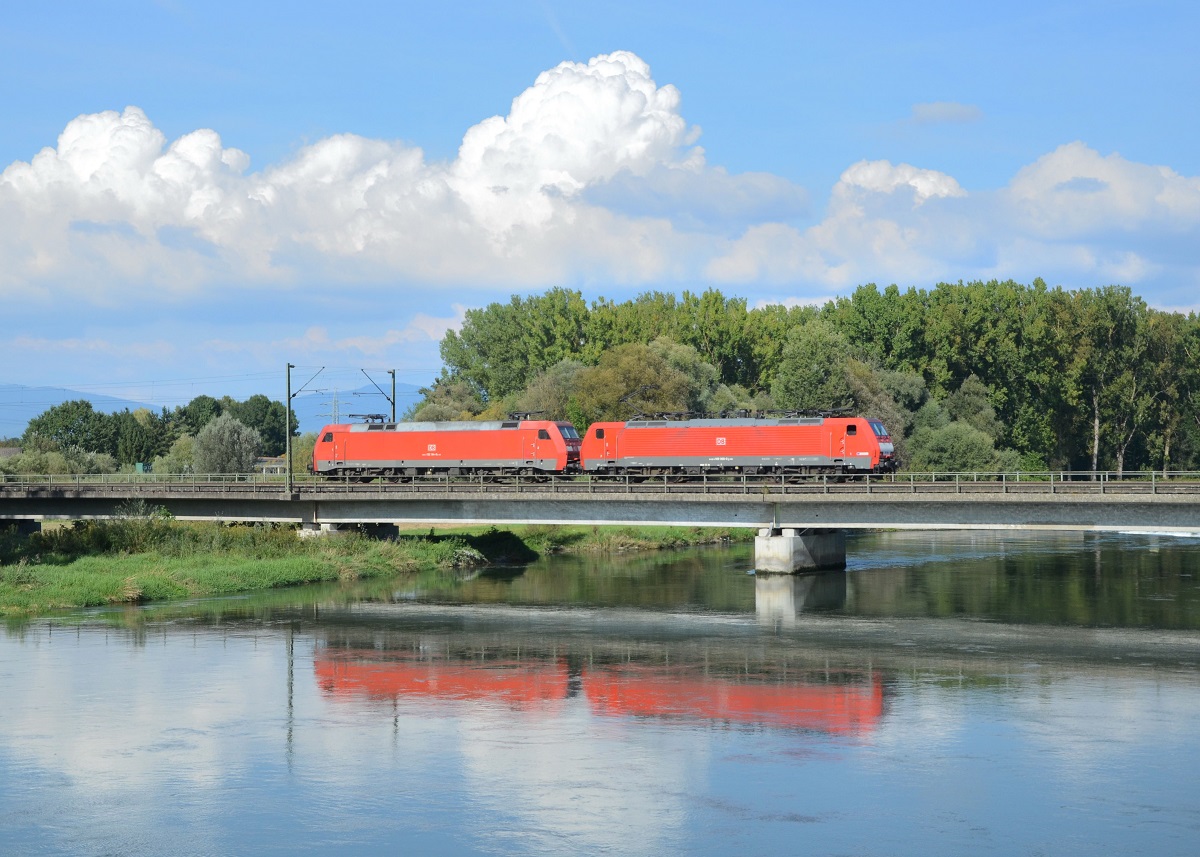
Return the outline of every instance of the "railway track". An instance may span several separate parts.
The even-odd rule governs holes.
[[[734,476],[676,476],[620,477],[562,476],[494,478],[438,476],[413,478],[400,482],[300,478],[289,487],[281,476],[229,475],[172,477],[108,475],[0,476],[0,497],[123,497],[145,499],[194,496],[290,496],[298,500],[342,497],[402,499],[407,496],[570,495],[743,495],[766,496],[818,495],[916,495],[920,496],[967,495],[1200,495],[1200,473],[1118,475],[1109,473],[1097,474],[1042,473],[1038,474],[913,474],[794,477]]]

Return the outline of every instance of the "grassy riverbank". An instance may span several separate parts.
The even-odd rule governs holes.
[[[332,538],[301,539],[288,527],[188,523],[144,515],[103,522],[89,522],[54,528],[24,538],[12,530],[0,531],[0,615],[25,616],[72,608],[211,596],[325,581],[349,581],[434,570],[531,561],[542,554],[560,552],[608,552],[657,549],[718,542],[754,533],[692,528],[606,528],[531,526],[502,531],[487,527],[410,530],[394,540],[376,540],[351,532]]]

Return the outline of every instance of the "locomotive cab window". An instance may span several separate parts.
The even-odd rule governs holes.
[[[333,438],[333,432],[326,432],[322,438],[322,442],[332,442]]]
[[[846,434],[849,436],[855,436],[857,433],[857,425],[848,425],[846,429]]]
[[[539,429],[538,434],[538,439],[543,440],[549,440],[550,438],[549,432],[545,429]]]
[[[595,437],[598,439],[603,439],[605,435],[605,428],[597,428],[595,432]]]

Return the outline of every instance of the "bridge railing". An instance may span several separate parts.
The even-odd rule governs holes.
[[[395,482],[348,477],[293,476],[293,490],[300,495],[367,494],[394,496],[435,492],[445,494],[507,492],[530,493],[601,493],[822,494],[845,493],[863,494],[1026,493],[1073,494],[1153,494],[1200,493],[1200,472],[1188,471],[1123,472],[1060,471],[1010,472],[905,472],[893,474],[790,476],[769,475],[555,476],[432,476],[409,478]],[[143,496],[196,493],[264,494],[277,495],[287,487],[284,475],[244,474],[52,474],[0,474],[0,493],[54,491],[58,490]]]

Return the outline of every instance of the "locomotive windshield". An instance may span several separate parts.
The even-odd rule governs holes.
[[[889,436],[889,433],[881,422],[877,420],[868,420],[869,424],[877,437],[881,438]]]
[[[573,424],[565,423],[559,423],[558,426],[562,434],[565,439],[579,439],[579,435]]]

